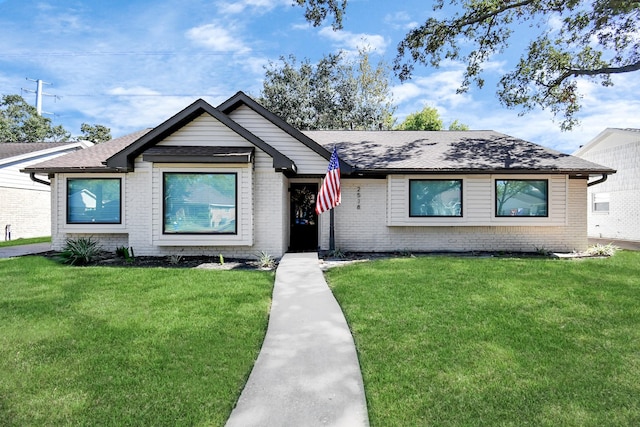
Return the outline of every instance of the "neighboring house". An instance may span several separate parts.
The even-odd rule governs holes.
[[[0,225],[4,233],[4,239],[8,240],[10,230],[12,239],[47,236],[51,235],[51,203],[50,190],[46,178],[39,182],[34,181],[27,175],[20,173],[20,169],[84,148],[93,144],[89,142],[43,143],[0,143]]]
[[[589,187],[588,194],[588,237],[640,241],[640,129],[627,129],[607,128],[573,154],[584,159],[602,164],[617,170],[617,173],[598,185]]]
[[[108,250],[123,246],[133,247],[139,256],[222,254],[228,257],[254,257],[262,251],[277,257],[289,250],[329,250],[330,213],[317,217],[314,211],[316,194],[326,172],[332,148],[336,146],[341,157],[342,204],[335,209],[335,245],[341,251],[533,251],[540,249],[559,251],[584,250],[587,246],[587,180],[591,176],[613,173],[612,169],[492,131],[450,131],[430,132],[408,131],[323,131],[301,132],[271,113],[241,91],[215,108],[200,99],[158,126],[27,168],[23,171],[52,176],[53,218],[53,249],[62,249],[66,239],[92,235]],[[78,194],[91,194],[90,203],[77,204]]]

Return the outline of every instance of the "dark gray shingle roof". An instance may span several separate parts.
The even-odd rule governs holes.
[[[103,163],[108,158],[131,144],[142,136],[149,132],[152,129],[144,129],[106,142],[94,145],[94,146],[65,155],[25,168],[24,171],[29,172],[45,172],[50,173],[55,172],[78,171],[89,171],[96,172],[109,170]]]
[[[32,143],[0,143],[0,159],[4,159],[53,148],[60,147],[71,144],[71,142],[36,142]]]
[[[526,141],[493,131],[308,131],[304,134],[330,150],[336,145],[341,158],[358,170],[370,172],[453,172],[485,172],[492,171],[515,172],[527,171],[543,173],[548,172],[562,173],[566,172],[613,173],[612,169]]]

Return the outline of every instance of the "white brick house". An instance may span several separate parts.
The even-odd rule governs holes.
[[[54,143],[41,142],[37,143],[0,143],[0,225],[5,234],[4,239],[13,239],[49,236],[51,232],[51,204],[50,189],[48,185],[34,181],[27,175],[20,173],[20,169],[93,145],[85,140],[76,142]]]
[[[588,187],[588,237],[622,240],[640,241],[640,129],[626,129],[608,128],[574,153],[578,157],[610,167],[617,170],[616,174],[596,186]]]
[[[53,249],[60,249],[68,237],[92,236],[108,249],[124,246],[133,247],[137,255],[223,255],[229,257],[255,257],[261,250],[278,257],[290,250],[329,250],[329,214],[314,215],[315,195],[326,172],[331,150],[335,145],[341,158],[342,204],[334,209],[336,248],[345,251],[472,251],[485,250],[534,251],[537,247],[557,251],[583,250],[587,245],[587,181],[590,176],[613,173],[611,169],[492,131],[436,132],[385,131],[373,132],[341,131],[301,132],[279,119],[241,91],[216,108],[200,99],[157,127],[119,138],[84,151],[27,168],[23,171],[48,175],[52,181],[53,213]]]

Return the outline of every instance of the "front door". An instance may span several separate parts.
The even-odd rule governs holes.
[[[290,186],[290,251],[316,251],[318,247],[318,219],[315,210],[315,203],[317,191],[317,184],[293,183]]]

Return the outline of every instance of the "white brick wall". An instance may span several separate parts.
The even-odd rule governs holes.
[[[499,251],[517,251],[530,252],[542,249],[565,252],[575,250],[583,250],[587,248],[586,225],[586,180],[568,180],[569,193],[567,224],[560,226],[406,226],[387,226],[386,192],[387,184],[386,180],[354,180],[342,179],[342,204],[335,210],[336,247],[343,251]],[[329,214],[323,214],[321,218],[321,248],[325,250],[329,248]],[[487,203],[493,202],[487,198]]]
[[[1,203],[0,216],[0,231],[3,237],[0,239],[4,240],[4,233],[6,225],[11,224],[11,239],[38,237],[47,236],[51,236],[51,208],[49,187],[39,184],[42,189],[36,188],[31,190],[19,188],[12,188],[0,187],[0,199]]]
[[[593,237],[640,241],[640,131],[636,140],[625,144],[609,146],[603,144],[604,148],[586,152],[580,156],[588,160],[617,170],[616,174],[610,175],[604,183],[589,187],[588,194],[588,236]],[[610,199],[610,208],[609,213],[593,212],[592,205],[592,198],[594,193],[609,193]]]

